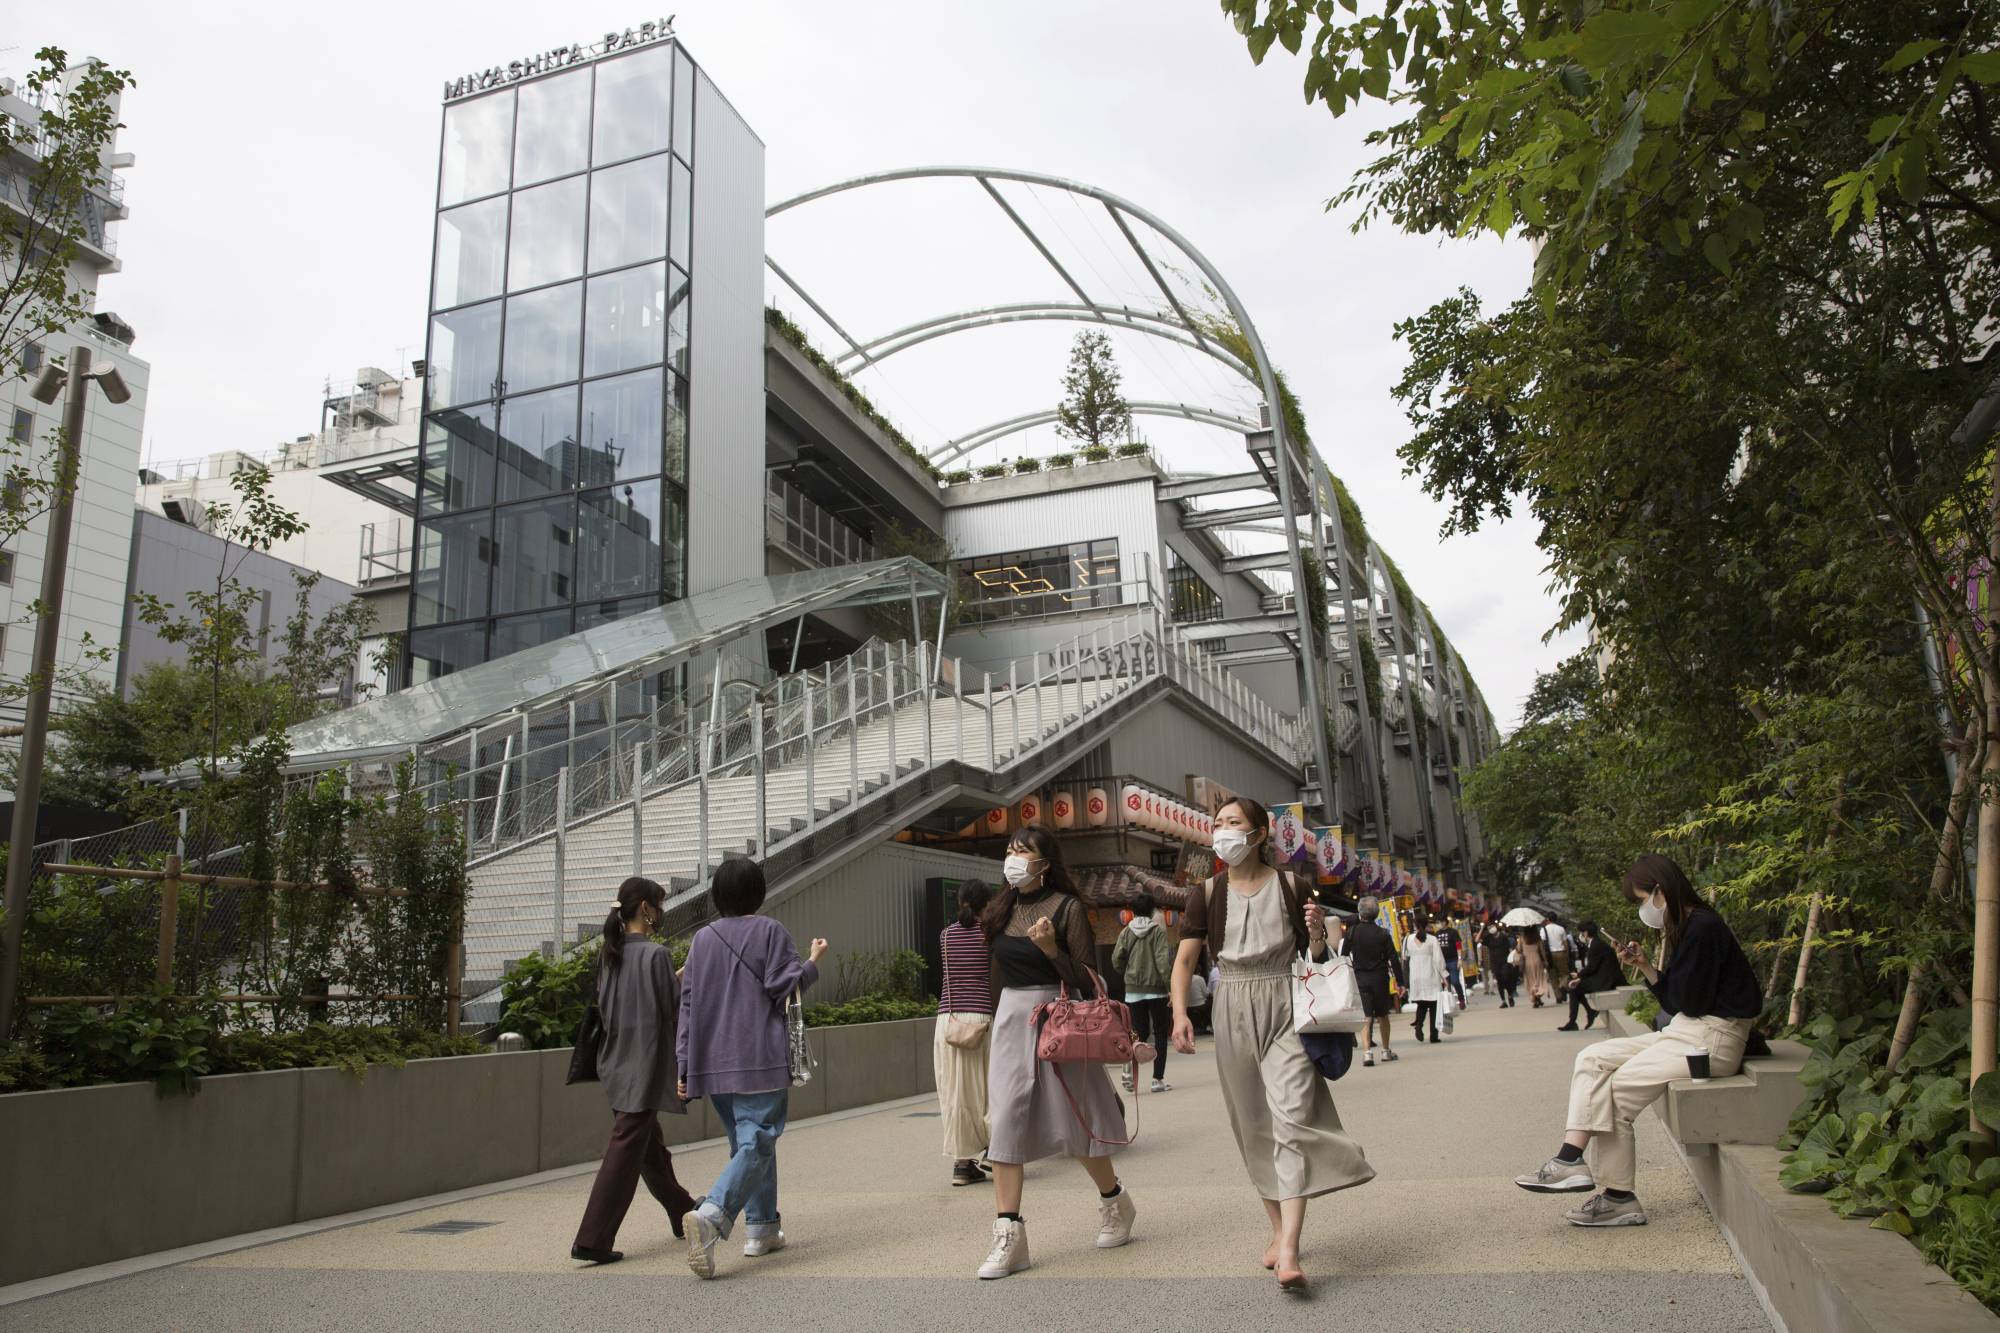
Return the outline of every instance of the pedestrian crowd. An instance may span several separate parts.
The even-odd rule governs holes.
[[[1099,973],[1091,920],[1051,832],[1028,826],[1009,839],[999,887],[966,881],[938,943],[943,975],[932,1048],[949,1185],[991,1185],[996,1208],[980,1279],[1001,1279],[1031,1266],[1023,1180],[1027,1162],[1072,1157],[1097,1194],[1096,1248],[1124,1246],[1140,1212],[1113,1159],[1136,1139],[1141,1066],[1150,1064],[1148,1094],[1168,1093],[1168,1053],[1195,1054],[1197,1029],[1211,1032],[1223,1112],[1271,1230],[1260,1261],[1284,1292],[1308,1289],[1300,1255],[1308,1201],[1373,1179],[1364,1148],[1344,1129],[1330,1085],[1351,1067],[1393,1062],[1392,1018],[1408,1013],[1415,1043],[1441,1045],[1468,1001],[1467,974],[1510,1009],[1524,984],[1535,1008],[1568,1000],[1567,1033],[1596,1027],[1594,999],[1639,972],[1666,1015],[1655,1032],[1594,1043],[1576,1055],[1563,1139],[1555,1155],[1515,1183],[1535,1193],[1592,1192],[1566,1219],[1585,1228],[1645,1224],[1634,1186],[1632,1123],[1676,1078],[1734,1073],[1749,1045],[1762,994],[1735,938],[1668,857],[1642,856],[1624,878],[1624,893],[1666,945],[1657,966],[1637,941],[1616,942],[1588,919],[1569,926],[1525,907],[1480,924],[1416,912],[1387,922],[1381,901],[1362,897],[1350,919],[1323,906],[1314,887],[1268,858],[1269,812],[1238,797],[1215,814],[1216,875],[1190,890],[1176,931],[1149,894],[1137,894],[1109,955],[1123,1003]],[[746,1258],[784,1249],[776,1160],[791,1089],[811,1076],[800,1006],[828,944],[814,938],[803,956],[779,922],[760,913],[767,885],[757,862],[732,858],[716,870],[708,892],[717,917],[694,934],[681,969],[654,936],[665,911],[665,891],[644,877],[626,880],[605,923],[592,1007],[579,1038],[572,1075],[600,1080],[613,1115],[611,1134],[570,1253],[583,1263],[616,1263],[615,1237],[642,1180],[686,1245],[691,1271],[712,1278],[718,1245],[741,1225]],[[708,1099],[730,1151],[714,1182],[698,1197],[679,1182],[657,1118]],[[1344,973],[1348,989],[1337,1031],[1300,1016],[1299,984]],[[1121,1063],[1124,1097],[1106,1070]]]

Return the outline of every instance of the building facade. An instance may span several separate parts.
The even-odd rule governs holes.
[[[646,40],[567,50],[532,75],[497,87],[448,86],[442,133],[408,641],[409,682],[423,682],[753,573],[761,466],[754,448],[763,395],[755,332],[761,318],[762,146],[663,24]]]

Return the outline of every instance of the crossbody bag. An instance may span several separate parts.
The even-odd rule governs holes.
[[[809,1083],[819,1062],[812,1052],[807,1038],[801,990],[795,987],[783,1003],[782,1011],[787,1033],[787,1053],[789,1077],[792,1087],[802,1087]],[[756,971],[749,968],[742,955],[711,924],[704,932],[717,939],[755,979],[759,979]]]
[[[992,1020],[990,1015],[949,1013],[946,1020],[944,1039],[949,1046],[963,1050],[977,1050],[984,1046],[989,1036]],[[943,968],[945,975],[945,989],[948,994],[952,989],[949,953],[947,947],[943,952]]]

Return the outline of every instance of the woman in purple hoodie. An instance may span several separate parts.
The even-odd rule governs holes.
[[[777,1204],[776,1142],[785,1128],[790,1083],[787,1030],[782,1006],[795,989],[810,987],[818,978],[817,962],[827,949],[827,940],[815,938],[804,960],[781,924],[756,914],[766,896],[766,879],[757,862],[740,858],[725,861],[711,879],[711,899],[721,917],[695,934],[681,977],[681,1001],[676,1043],[682,1099],[708,1097],[725,1132],[732,1154],[707,1196],[683,1220],[690,1268],[702,1279],[714,1276],[714,1245],[729,1233],[739,1212],[746,1220],[745,1256],[770,1254],[785,1245]]]

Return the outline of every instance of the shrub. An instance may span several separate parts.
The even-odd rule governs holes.
[[[1046,460],[1046,464],[1049,468],[1068,467],[1072,466],[1076,460],[1076,455],[1071,452],[1060,452],[1050,455]]]
[[[503,983],[500,1031],[520,1034],[531,1049],[549,1049],[569,1045],[580,1023],[587,1003],[597,958],[597,940],[549,959],[537,952],[514,962]]]
[[[963,484],[972,480],[973,472],[969,469],[961,468],[945,472],[942,479],[946,484],[953,485]]]
[[[1150,446],[1142,442],[1134,442],[1123,443],[1116,448],[1117,457],[1135,457],[1147,455],[1150,451]]]
[[[1659,1001],[1649,990],[1642,989],[1629,997],[1625,1007],[1626,1013],[1650,1029],[1661,1008]]]
[[[1001,463],[983,465],[977,469],[978,476],[984,479],[996,478],[1006,475],[1008,469],[1006,465]]]
[[[937,1014],[937,1002],[934,998],[914,999],[868,994],[841,1003],[808,1005],[805,1010],[805,1022],[810,1027],[820,1027],[882,1022],[932,1017]]]
[[[1013,472],[1022,474],[1039,472],[1043,466],[1041,460],[1036,458],[1023,458],[1015,460],[1012,466]]]
[[[1108,460],[1112,456],[1109,446],[1093,445],[1084,448],[1080,451],[1082,459],[1086,462],[1100,462]]]
[[[842,959],[837,982],[842,991],[850,994],[875,995],[891,998],[917,1000],[922,998],[922,984],[927,965],[924,955],[916,950],[906,949],[883,953],[866,952],[849,954]]]

